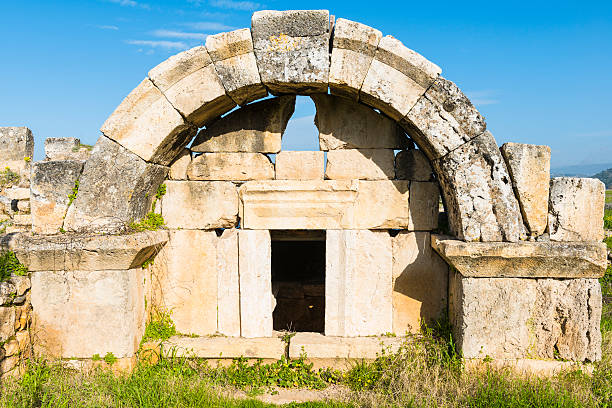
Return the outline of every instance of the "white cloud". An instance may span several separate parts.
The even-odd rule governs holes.
[[[496,90],[480,90],[476,91],[466,92],[466,94],[470,100],[474,105],[484,106],[485,105],[490,105],[499,103],[499,99],[495,98]]]
[[[150,9],[150,7],[148,4],[140,3],[136,1],[132,0],[106,0],[112,3],[117,4],[121,6],[134,7],[139,7],[145,9]]]
[[[112,25],[98,25],[97,28],[107,30],[119,30],[119,27]]]
[[[236,28],[225,24],[217,22],[193,22],[189,23],[183,23],[183,25],[197,30],[212,31],[223,31],[232,30]]]
[[[127,40],[126,43],[133,45],[137,45],[146,46],[154,48],[173,49],[185,49],[188,47],[186,43],[179,41],[161,41],[139,40]]]
[[[189,39],[195,39],[203,41],[205,40],[207,36],[206,34],[189,32],[175,31],[169,30],[160,29],[153,31],[153,35],[157,37],[166,38]]]
[[[214,7],[220,8],[249,11],[261,8],[263,7],[263,4],[255,2],[249,1],[222,0],[210,0],[209,4]]]

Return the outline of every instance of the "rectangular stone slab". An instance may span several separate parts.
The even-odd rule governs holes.
[[[225,229],[217,242],[217,258],[216,262],[218,283],[217,281],[217,331],[222,334],[229,336],[240,336],[240,309],[239,276],[238,263],[239,259],[238,248],[238,229]]]
[[[262,81],[273,94],[290,93],[303,93],[326,92],[328,87],[329,65],[329,37],[330,19],[328,10],[303,10],[275,11],[268,10],[255,12],[252,17],[252,34],[255,54],[259,71]]]
[[[39,237],[26,234],[15,234],[2,242],[2,247],[14,251],[20,261],[27,267],[30,272],[59,270],[78,270],[82,271],[93,270],[125,270],[139,267],[147,260],[154,256],[164,245],[168,239],[168,231],[160,230],[121,235],[76,235],[68,233],[59,235]]]
[[[238,206],[238,193],[233,183],[225,181],[166,181],[166,192],[161,201],[162,215],[168,227],[174,229],[180,228],[193,229],[231,228],[237,224]]]
[[[240,181],[252,180],[273,179],[275,174],[274,166],[268,157],[260,153],[205,153],[194,158],[191,162],[187,169],[187,178],[190,180],[217,180]]]
[[[230,337],[202,337],[196,338],[188,337],[174,336],[164,343],[164,351],[168,352],[168,355],[200,358],[224,359],[245,358],[280,359],[285,353],[286,344],[279,336],[271,337],[250,338]]]
[[[327,154],[327,164],[325,172],[325,178],[332,180],[349,180],[353,179],[374,180],[384,180],[393,179],[395,175],[394,162],[394,151],[390,149],[342,149],[338,150],[330,150]]]
[[[132,357],[137,350],[145,328],[144,285],[144,271],[140,266],[130,270],[62,271],[43,271],[33,273],[31,296],[33,311],[33,330],[36,334],[35,351],[46,356],[64,358],[91,358],[95,354],[102,356],[112,352],[116,358]]]
[[[379,336],[357,337],[348,338],[344,337],[325,336],[319,333],[297,333],[290,339],[289,354],[290,358],[298,358],[305,352],[308,358],[321,359],[374,359],[380,356],[383,350],[390,353],[395,353],[405,342],[410,340],[405,337],[391,337]]]
[[[571,242],[524,242],[510,243],[488,242],[466,242],[439,235],[432,235],[431,242],[432,247],[451,265],[464,277],[514,277],[537,278],[599,278],[604,275],[607,263],[606,259],[607,255],[605,243]]]
[[[323,180],[324,176],[324,152],[318,151],[281,151],[276,155],[275,166],[275,178],[279,180]]]

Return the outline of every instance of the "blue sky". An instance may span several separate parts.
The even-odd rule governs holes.
[[[509,141],[551,145],[553,154],[552,166],[612,162],[612,5],[608,2],[459,2],[361,1],[197,0],[151,1],[143,0],[20,1],[1,0],[0,48],[2,55],[0,62],[0,126],[28,126],[34,131],[37,145],[35,159],[42,158],[43,140],[47,137],[79,137],[85,143],[94,143],[99,135],[99,127],[120,102],[145,76],[149,69],[180,50],[204,43],[206,35],[249,26],[252,12],[259,9],[329,9],[334,15],[365,23],[397,38],[441,67],[445,77],[457,83],[479,108],[499,144]],[[307,98],[301,98],[287,133],[283,148],[302,148],[316,145],[312,116],[315,110]]]

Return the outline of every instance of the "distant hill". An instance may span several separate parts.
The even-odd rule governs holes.
[[[604,170],[612,168],[612,162],[610,163],[590,164],[565,166],[561,167],[551,168],[551,176],[556,177],[564,176],[569,177],[597,177],[591,175],[608,170]]]
[[[607,189],[612,189],[612,168],[607,168],[609,169],[599,172],[591,177],[596,178],[600,180],[605,184]]]

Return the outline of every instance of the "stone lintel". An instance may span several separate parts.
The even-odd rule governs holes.
[[[466,242],[439,235],[431,235],[431,246],[464,277],[513,277],[536,278],[599,278],[604,275],[606,267],[606,247],[605,243],[579,242],[518,242],[514,243],[500,242]]]
[[[168,234],[166,230],[141,232],[133,234],[119,235],[66,234],[40,237],[33,237],[29,234],[15,234],[0,243],[0,248],[14,251],[20,261],[27,267],[30,272],[47,271],[69,271],[73,270],[86,271],[113,270],[126,270],[136,268],[140,268],[143,263],[154,255],[168,241]]]

